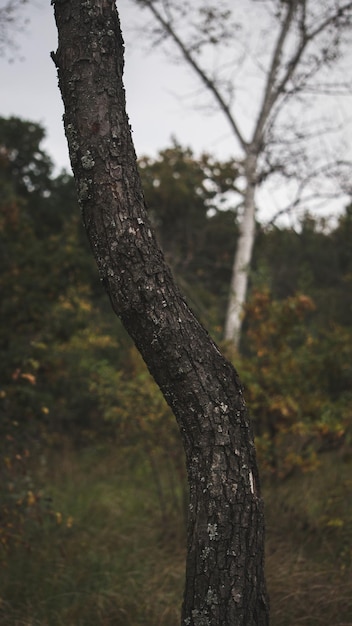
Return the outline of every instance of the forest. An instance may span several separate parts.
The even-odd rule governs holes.
[[[184,572],[187,496],[185,465],[176,421],[126,332],[115,317],[98,276],[81,220],[73,178],[68,172],[55,173],[54,163],[41,147],[46,131],[37,123],[12,117],[0,119],[0,255],[1,259],[0,390],[0,570],[0,623],[6,626],[130,626],[175,626],[179,624]],[[155,157],[140,157],[139,167],[149,213],[167,262],[192,309],[239,372],[253,425],[266,511],[266,565],[273,626],[352,624],[352,413],[352,203],[328,220],[303,210],[289,226],[256,224],[255,245],[239,350],[222,339],[240,216],[231,201],[236,182],[236,163],[196,154],[174,140]]]

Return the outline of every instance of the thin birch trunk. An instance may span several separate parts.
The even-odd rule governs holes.
[[[225,328],[224,337],[226,341],[231,341],[238,350],[240,340],[244,305],[246,301],[252,253],[255,237],[255,175],[256,161],[255,157],[251,156],[246,159],[245,166],[247,186],[244,196],[244,210],[240,226],[240,231],[235,255],[234,259],[227,312],[225,322]]]

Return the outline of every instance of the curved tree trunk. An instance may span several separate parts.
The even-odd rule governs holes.
[[[65,106],[64,123],[85,226],[100,273],[113,307],[136,344],[175,415],[182,435],[186,456],[190,493],[186,581],[181,626],[263,626],[268,624],[268,610],[263,569],[264,547],[264,524],[253,438],[238,376],[230,363],[223,358],[215,344],[187,306],[171,275],[151,229],[144,202],[127,115],[122,81],[123,63],[123,43],[113,0],[55,0],[55,14],[59,37],[59,48],[53,57],[58,69],[59,83]]]
[[[232,342],[237,349],[240,339],[243,315],[243,308],[246,302],[248,283],[252,253],[255,237],[255,191],[256,157],[250,154],[245,161],[245,171],[247,186],[244,197],[244,211],[240,226],[240,231],[233,266],[228,306],[225,322],[225,326],[224,339]]]

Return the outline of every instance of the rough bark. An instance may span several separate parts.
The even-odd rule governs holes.
[[[122,81],[123,65],[123,43],[116,9],[113,0],[56,0],[54,4],[60,44],[53,57],[58,69],[59,83],[65,107],[64,124],[84,222],[101,277],[114,309],[133,339],[176,416],[185,447],[190,493],[186,582],[182,615],[182,626],[260,626],[268,624],[268,608],[263,568],[264,552],[264,533],[263,510],[252,433],[239,379],[232,365],[224,359],[217,347],[186,304],[172,277],[154,237],[145,207],[127,115]]]

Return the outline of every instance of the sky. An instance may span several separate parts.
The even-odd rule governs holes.
[[[154,157],[158,151],[169,146],[173,134],[182,145],[189,145],[198,153],[206,151],[225,157],[230,154],[231,138],[226,125],[220,116],[203,117],[194,108],[188,94],[194,91],[194,85],[185,70],[169,63],[163,54],[149,51],[146,42],[133,42],[133,36],[126,35],[125,84],[127,99],[127,109],[131,123],[137,156],[146,154]],[[52,7],[49,0],[33,0],[26,10],[29,21],[24,32],[14,35],[18,47],[11,62],[0,56],[0,113],[2,117],[15,116],[41,123],[47,131],[47,138],[43,146],[58,168],[70,169],[68,151],[62,123],[63,107],[58,87],[56,70],[49,53],[57,48],[57,34]],[[130,33],[133,24],[136,20],[135,9],[128,8],[128,0],[119,3],[122,30]],[[206,134],[203,128],[206,122]]]
[[[233,149],[234,145],[230,130],[221,114],[197,109],[195,105],[195,94],[199,93],[199,84],[186,67],[173,64],[160,49],[150,51],[150,45],[140,32],[136,34],[135,25],[141,22],[140,10],[129,0],[118,0],[117,4],[126,45],[124,79],[127,102],[127,111],[130,119],[137,156],[145,155],[156,156],[158,151],[170,146],[173,135],[182,146],[191,147],[197,156],[204,151],[224,160],[234,156]],[[48,152],[58,171],[63,168],[70,170],[68,151],[62,123],[63,105],[58,87],[56,69],[49,53],[57,49],[57,33],[54,18],[54,12],[49,0],[29,0],[24,16],[30,19],[23,32],[14,34],[18,48],[10,63],[8,58],[0,57],[0,116],[7,117],[12,115],[40,123],[45,128],[47,135],[42,147]],[[281,207],[283,200],[283,190],[271,187],[267,192],[263,191],[260,200],[263,207],[262,214],[268,218]],[[337,201],[341,209],[346,203],[345,199]],[[336,202],[331,209],[328,205],[328,210],[336,210]],[[6,1],[0,0],[0,8]],[[246,105],[242,108],[246,114]]]

